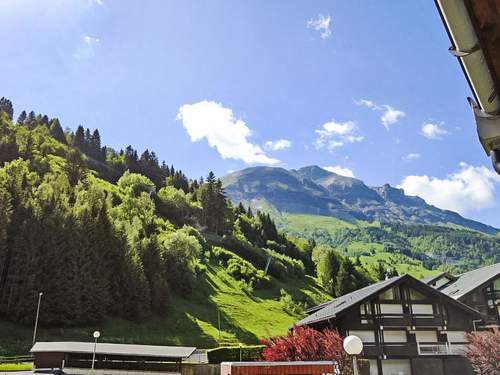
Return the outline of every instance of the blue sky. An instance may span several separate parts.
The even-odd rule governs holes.
[[[489,162],[479,144],[466,98],[470,92],[457,61],[447,52],[450,43],[432,1],[229,1],[24,0],[0,0],[0,33],[4,36],[0,50],[1,95],[12,99],[17,113],[24,109],[59,117],[63,125],[74,129],[78,124],[99,129],[104,143],[118,149],[130,144],[141,151],[145,148],[154,149],[161,159],[185,171],[188,176],[197,177],[213,170],[219,175],[253,165],[271,165],[292,168],[315,164],[358,177],[371,186],[390,183],[441,207],[457,210],[464,215],[499,227],[500,180],[490,170]]]

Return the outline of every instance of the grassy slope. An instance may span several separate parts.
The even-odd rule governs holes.
[[[220,310],[221,330],[221,344],[257,343],[259,338],[284,334],[291,325],[300,318],[284,312],[279,301],[281,287],[286,290],[297,301],[307,300],[311,303],[321,303],[330,298],[317,285],[314,279],[308,277],[302,280],[290,279],[283,283],[275,279],[272,288],[264,290],[256,290],[249,296],[242,291],[237,281],[228,275],[220,266],[213,264],[208,266],[206,276],[201,276],[194,292],[190,299],[172,298],[171,303],[173,307],[166,318],[153,317],[142,323],[135,323],[119,319],[109,319],[99,326],[59,329],[39,329],[38,340],[90,340],[93,331],[98,328],[102,333],[102,340],[108,342],[120,342],[129,343],[191,345],[203,348],[218,346],[218,309]],[[0,321],[0,355],[25,354],[29,348],[32,336],[32,328],[19,326]]]
[[[439,272],[434,270],[429,270],[422,266],[422,262],[411,258],[405,255],[386,252],[383,245],[379,243],[372,243],[357,241],[353,241],[347,247],[347,255],[354,257],[359,256],[362,263],[367,266],[374,264],[380,260],[395,267],[399,274],[407,273],[417,278],[421,278]],[[281,227],[294,233],[305,233],[317,229],[327,232],[329,235],[334,236],[336,231],[346,228],[354,228],[357,226],[380,226],[378,222],[371,223],[360,221],[354,224],[333,217],[301,214],[283,214],[278,221]]]

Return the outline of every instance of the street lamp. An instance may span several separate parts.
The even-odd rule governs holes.
[[[239,352],[240,362],[242,362],[242,347],[243,347],[242,343],[239,343]]]
[[[35,344],[36,340],[37,328],[39,316],[41,301],[41,297],[42,299],[43,292],[39,292],[38,299],[37,311],[36,316],[34,329],[33,336],[33,345]]]
[[[92,372],[94,372],[94,367],[96,352],[97,341],[100,336],[100,332],[99,331],[95,331],[93,334],[94,340],[95,338],[94,347],[92,361]]]
[[[363,344],[360,338],[356,336],[352,335],[351,335],[347,337],[346,337],[343,342],[343,347],[344,349],[347,353],[348,354],[353,356],[353,371],[354,375],[359,375],[357,364],[356,355],[358,355],[362,352],[363,348]]]

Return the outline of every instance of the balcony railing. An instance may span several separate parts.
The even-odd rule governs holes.
[[[363,355],[369,357],[378,357],[384,355],[391,357],[411,357],[419,355],[421,356],[444,355],[463,355],[466,343],[454,344],[456,343],[451,344],[446,342],[430,343],[419,343],[403,342],[401,343],[384,343],[383,345],[372,343],[364,343]]]
[[[388,327],[396,327],[419,326],[435,326],[439,326],[443,325],[443,320],[440,315],[428,314],[412,314],[390,313],[385,313],[377,315],[361,315],[361,321],[372,322],[374,317],[378,321],[381,326]]]
[[[452,344],[445,342],[443,343],[417,343],[418,355],[463,355],[465,348],[465,344]]]

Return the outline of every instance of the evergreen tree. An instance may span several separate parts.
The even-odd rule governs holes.
[[[337,296],[340,296],[351,292],[357,290],[356,273],[353,263],[346,256],[342,262],[338,274],[336,282],[336,287],[335,289]]]
[[[85,148],[85,132],[83,126],[79,125],[74,135],[73,142],[73,146],[77,148],[82,152],[84,152]]]
[[[18,125],[24,125],[25,122],[27,118],[27,114],[25,110],[23,110],[18,117],[17,122]]]
[[[0,99],[0,112],[5,112],[8,116],[11,121],[13,118],[13,112],[14,114],[12,102],[8,99],[4,97],[3,97],[1,98]]]
[[[34,112],[35,111],[30,111],[28,115],[26,121],[25,119],[24,125],[30,129],[32,129],[37,125],[36,120],[36,116]]]
[[[51,122],[50,124],[50,128],[49,128],[51,136],[53,137],[60,142],[66,144],[66,138],[62,128],[58,119],[54,118]]]

